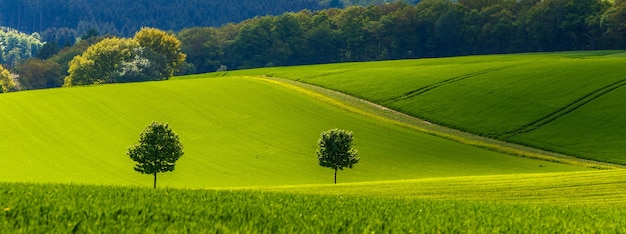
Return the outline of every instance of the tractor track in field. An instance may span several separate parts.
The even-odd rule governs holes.
[[[616,82],[610,84],[585,95],[578,99],[541,118],[520,127],[520,128],[510,131],[494,135],[492,137],[499,139],[505,140],[517,135],[533,131],[554,121],[576,110],[608,93],[626,85],[626,79],[623,79]]]
[[[518,65],[512,65],[510,66],[506,66],[487,69],[454,77],[441,81],[431,84],[425,86],[415,90],[408,92],[396,97],[393,97],[387,100],[383,101],[384,104],[395,102],[412,98],[420,95],[440,87],[458,82],[474,77],[482,75],[493,72],[504,70]]]
[[[372,117],[379,120],[391,122],[397,125],[405,127],[465,144],[520,157],[532,158],[542,160],[582,166],[587,168],[606,169],[626,169],[626,165],[622,165],[591,160],[525,146],[490,137],[480,136],[443,126],[424,120],[390,109],[383,105],[378,104],[334,90],[329,89],[319,86],[298,81],[289,80],[273,77],[256,77],[255,79],[261,80],[301,92],[305,95],[316,98],[320,95],[337,101],[327,102],[338,107],[355,113]],[[626,84],[626,79],[620,82],[620,87]],[[619,87],[614,87],[612,90]]]

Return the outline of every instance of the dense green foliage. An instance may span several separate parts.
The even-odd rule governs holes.
[[[626,159],[623,154],[625,142],[626,129],[622,123],[626,121],[624,112],[619,108],[625,99],[624,80],[626,58],[623,51],[593,51],[560,53],[474,56],[439,59],[427,59],[361,63],[343,63],[323,65],[258,69],[228,72],[227,75],[259,75],[280,77],[323,86],[369,100],[433,122],[482,135],[596,160],[618,163],[626,163]],[[226,73],[214,73],[216,77]]]
[[[159,175],[159,187],[219,187],[330,183],[333,177],[326,168],[319,167],[315,158],[316,142],[321,131],[333,128],[350,129],[358,136],[354,141],[362,155],[368,158],[342,177],[341,182],[369,181],[451,176],[589,170],[585,168],[512,156],[448,140],[364,115],[357,114],[281,86],[253,79],[233,78],[208,79],[204,78],[123,84],[63,89],[51,89],[12,93],[0,95],[0,106],[13,110],[3,114],[3,123],[0,127],[0,148],[4,150],[0,162],[0,181],[45,183],[50,182],[150,186],[149,179],[131,170],[134,163],[125,156],[129,143],[137,141],[137,131],[155,119],[172,124],[185,146],[185,159],[177,162],[176,171]]]
[[[469,0],[454,1],[440,0],[425,0],[416,5],[397,3],[366,7],[354,6],[343,9],[331,9],[312,12],[304,11],[276,16],[259,17],[236,24],[231,24],[216,28],[186,28],[177,34],[183,44],[183,52],[189,54],[189,62],[194,64],[197,72],[214,71],[224,66],[230,69],[289,65],[431,57],[440,57],[462,55],[522,52],[609,49],[626,49],[626,27],[623,23],[626,16],[626,1],[582,0],[516,1],[503,0],[491,1]]]
[[[316,10],[322,8],[318,0],[273,0],[269,1],[247,0],[230,1],[226,0],[214,0],[210,1],[192,0],[156,2],[148,0],[128,1],[103,0],[97,1],[75,1],[53,0],[39,1],[25,0],[1,0],[0,5],[0,24],[28,32],[40,32],[46,41],[64,39],[67,34],[80,35],[93,28],[103,34],[111,34],[119,36],[131,36],[142,27],[154,27],[166,30],[179,30],[183,28],[195,26],[217,26],[232,22],[237,22],[257,16],[270,15],[277,15],[285,12],[306,9]]]
[[[70,62],[68,71],[69,75],[65,79],[64,86],[86,85],[108,83],[116,83],[126,79],[126,73],[123,69],[127,65],[141,65],[141,67],[137,66],[141,71],[145,67],[149,66],[149,60],[147,65],[142,63],[147,59],[137,56],[135,52],[139,51],[140,45],[136,40],[123,38],[107,38],[91,46],[81,55],[74,57]],[[137,69],[129,69],[131,76],[138,75],[132,72]]]
[[[32,58],[18,64],[15,67],[16,72],[19,74],[19,81],[21,84],[21,89],[38,89],[58,87],[62,86],[64,77],[63,72],[59,64],[49,60],[43,60]]]
[[[1,65],[0,66],[0,91],[1,93],[5,93],[11,91],[15,88],[16,84],[15,84],[11,73],[5,68]]]
[[[75,38],[94,28],[102,34],[110,34],[120,36],[131,36],[142,27],[153,27],[175,31],[194,26],[218,26],[233,22],[238,22],[258,16],[277,15],[287,12],[293,12],[305,9],[312,10],[318,10],[330,7],[336,7],[340,8],[355,5],[364,5],[381,4],[398,0],[266,0],[262,1],[244,0],[233,1],[221,0],[204,1],[200,0],[191,0],[159,2],[145,0],[129,1],[102,0],[98,1],[24,0],[1,0],[0,5],[0,24],[28,32],[40,32],[46,41],[55,41],[62,45],[73,42]],[[409,3],[417,3],[419,0],[400,0]]]
[[[477,177],[467,177],[327,186],[296,186],[239,190],[194,190],[158,189],[63,185],[0,184],[0,229],[31,233],[54,232],[201,232],[287,232],[328,233],[399,232],[403,233],[472,232],[482,233],[497,232],[554,233],[584,232],[619,233],[626,231],[622,224],[626,222],[623,178],[624,170],[602,172],[545,174]]]
[[[169,172],[174,171],[177,160],[184,154],[182,145],[177,134],[173,132],[169,124],[165,123],[152,122],[140,135],[139,143],[137,143],[129,148],[127,153],[130,158],[137,163],[134,168],[134,170],[140,173],[154,176],[154,182],[153,187],[156,188],[157,184],[157,173]]]
[[[14,29],[5,27],[0,25],[0,64],[4,64],[13,65],[18,62],[35,56],[40,48],[44,45],[38,33],[34,33],[30,35],[18,31]]]
[[[180,41],[163,31],[152,28],[143,28],[132,38],[116,38],[118,37],[105,38],[98,42],[90,46],[80,55],[75,57],[69,62],[68,75],[65,79],[64,86],[68,86],[110,83],[132,82],[154,80],[165,80],[172,76],[174,72],[178,71],[180,65],[185,61],[185,54],[180,53]]]
[[[181,40],[180,49],[188,55],[187,63],[181,61],[168,66],[146,69],[159,71],[138,73],[133,70],[141,67],[140,59],[128,64],[125,81],[154,80],[172,74],[187,74],[222,70],[272,66],[379,60],[498,53],[601,49],[626,49],[626,28],[623,23],[626,18],[626,1],[579,0],[519,1],[500,0],[493,1],[465,0],[461,1],[427,0],[414,5],[400,2],[363,7],[358,5],[376,4],[381,2],[357,1],[338,1],[322,2],[326,6],[351,6],[344,9],[331,9],[315,11],[305,10],[295,13],[291,12],[276,16],[264,16],[252,18],[239,23],[230,23],[217,27],[195,27],[191,24],[175,29],[180,31],[176,35]],[[103,28],[97,29],[80,24],[83,29],[78,33],[65,28],[57,28],[49,32],[57,39],[48,39],[49,43],[38,57],[42,59],[51,57],[50,61],[58,63],[64,73],[68,70],[71,58],[102,38],[96,36],[109,32]],[[159,60],[161,56],[145,51],[138,57]],[[70,2],[76,9],[89,8],[92,3]],[[79,44],[62,50],[59,46],[70,46],[78,35],[82,35]],[[41,5],[29,6],[30,1],[25,8],[40,9]],[[108,28],[107,24],[96,20],[98,26]],[[206,9],[197,5],[191,4],[188,8]],[[169,56],[165,59],[169,65],[174,57]],[[138,30],[140,26],[123,28]],[[155,25],[166,30],[172,27]],[[152,9],[148,7],[141,7],[139,11]],[[166,14],[151,14],[157,18]],[[181,22],[180,17],[168,17]],[[137,4],[137,2],[121,3],[116,4]],[[152,21],[148,17],[140,22]],[[146,23],[141,26],[156,26]],[[134,7],[124,8],[136,11]],[[278,3],[271,4],[285,6]]]
[[[337,184],[337,171],[346,168],[353,168],[353,166],[359,162],[360,158],[357,157],[358,151],[353,146],[353,133],[347,130],[335,129],[331,129],[322,133],[320,138],[318,141],[318,145],[317,156],[320,166],[330,168],[334,170],[334,183]]]
[[[184,63],[186,56],[185,54],[181,53],[181,42],[176,37],[156,28],[143,28],[135,34],[134,39],[138,41],[140,46],[161,57],[160,59],[152,59],[152,63],[164,59],[163,65],[156,66],[158,77],[164,78],[168,78],[174,75]]]

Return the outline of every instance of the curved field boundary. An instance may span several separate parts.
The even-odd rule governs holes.
[[[425,93],[432,90],[440,87],[446,85],[452,84],[463,80],[482,75],[489,73],[503,70],[508,68],[515,67],[513,66],[504,66],[495,68],[487,69],[451,78],[431,84],[412,91],[408,92],[396,97],[394,97],[382,102],[387,103],[399,101],[411,98]]]
[[[592,101],[616,89],[626,85],[626,78],[603,87],[590,93],[559,109],[541,118],[514,130],[494,136],[500,139],[507,139],[516,135],[529,132],[535,130],[560,118],[578,109]]]
[[[575,157],[541,150],[480,136],[475,135],[458,130],[445,127],[428,122],[362,99],[345,94],[340,92],[309,84],[272,77],[265,77],[247,76],[247,78],[267,82],[287,88],[345,110],[381,121],[396,124],[396,125],[466,144],[494,151],[516,156],[580,166],[589,168],[608,169],[626,168],[626,165],[621,165],[590,160]]]
[[[468,201],[495,201],[514,204],[577,205],[605,207],[626,207],[626,183],[623,179],[626,175],[626,170],[594,170],[593,171],[552,173],[518,174],[431,178],[408,180],[365,182],[338,184],[333,186],[323,185],[303,185],[250,188],[240,188],[255,190],[307,194],[332,195],[342,196],[391,197],[403,199],[463,200]]]

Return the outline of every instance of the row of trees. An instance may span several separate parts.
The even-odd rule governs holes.
[[[263,1],[255,0],[213,0],[209,1],[198,0],[161,1],[139,0],[132,1],[104,0],[93,1],[83,0],[66,1],[62,0],[0,0],[0,25],[12,27],[25,32],[39,32],[46,41],[57,41],[62,45],[71,40],[71,35],[75,38],[93,28],[104,34],[108,34],[126,37],[131,36],[142,27],[155,27],[160,29],[177,31],[186,28],[197,26],[218,26],[231,22],[239,22],[256,16],[277,15],[282,13],[299,11],[303,9],[316,10],[332,7],[341,8],[356,5],[382,4],[395,1],[404,1],[414,5],[420,0],[267,0]]]
[[[163,80],[172,76],[186,65],[185,60],[185,55],[180,51],[181,43],[174,35],[155,28],[143,28],[132,38],[123,38],[107,36],[98,36],[98,32],[93,32],[83,35],[78,42],[71,46],[60,48],[54,41],[43,44],[35,57],[14,63],[0,69],[3,73],[2,80],[2,92],[30,89],[52,88],[54,87],[110,83],[131,82],[153,80]]]
[[[182,145],[177,134],[173,132],[168,123],[152,122],[140,135],[139,142],[128,148],[127,155],[138,164],[133,167],[136,172],[153,176],[153,188],[157,188],[157,174],[160,173],[174,171],[177,160],[184,154]],[[334,183],[337,184],[337,171],[346,168],[351,168],[361,160],[357,156],[358,152],[353,146],[353,132],[339,129],[331,129],[322,133],[318,143],[317,158],[320,166],[330,168],[334,170]]]
[[[96,1],[86,0],[0,0],[0,24],[14,28],[24,32],[40,32],[46,41],[54,40],[53,36],[60,36],[55,33],[61,31],[68,32],[75,29],[80,36],[93,27],[103,34],[108,34],[125,37],[131,36],[142,27],[153,27],[177,31],[187,27],[198,26],[217,26],[232,22],[237,22],[260,15],[277,15],[285,12],[306,9],[323,9],[318,0],[272,0],[268,1],[250,0],[213,0],[209,1],[201,0],[158,1],[146,0],[125,1],[113,0],[100,0]]]
[[[475,54],[596,49],[626,49],[626,0],[607,1],[603,0],[467,0],[452,1],[444,0],[425,0],[416,5],[397,3],[366,7],[354,6],[343,9],[328,9],[315,12],[303,11],[275,16],[258,17],[236,24],[228,24],[221,27],[188,28],[176,34],[183,44],[182,50],[188,55],[188,62],[193,64],[197,72],[214,71],[223,65],[235,69],[267,66],[338,62],[449,56]]]
[[[102,37],[96,29],[89,30],[74,44],[64,47],[54,41],[48,42],[39,48],[36,59],[3,64],[17,75],[14,89],[32,89],[56,87],[67,85],[164,79],[179,69],[182,73],[199,73],[228,68],[234,69],[271,66],[428,57],[497,53],[599,49],[626,49],[626,0],[611,2],[600,0],[461,0],[454,2],[443,0],[425,0],[416,5],[397,3],[366,7],[354,6],[343,9],[330,9],[313,12],[305,11],[253,18],[239,23],[232,23],[219,27],[198,27],[181,30],[175,36],[162,32],[173,43],[171,48],[179,55],[166,54],[135,38],[131,39]],[[115,57],[101,60],[99,56],[117,50]],[[186,63],[181,59],[182,53],[187,54]],[[157,64],[170,63],[166,67]],[[105,66],[105,61],[114,61]],[[78,55],[78,59],[70,63]]]

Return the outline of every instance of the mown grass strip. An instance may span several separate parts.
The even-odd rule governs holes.
[[[248,78],[269,82],[283,87],[288,88],[338,107],[342,109],[378,120],[434,135],[462,143],[512,155],[580,166],[591,168],[605,169],[626,168],[625,166],[582,159],[574,157],[553,153],[516,145],[445,128],[386,108],[363,100],[320,87],[278,78],[271,77],[251,76],[245,76]]]

